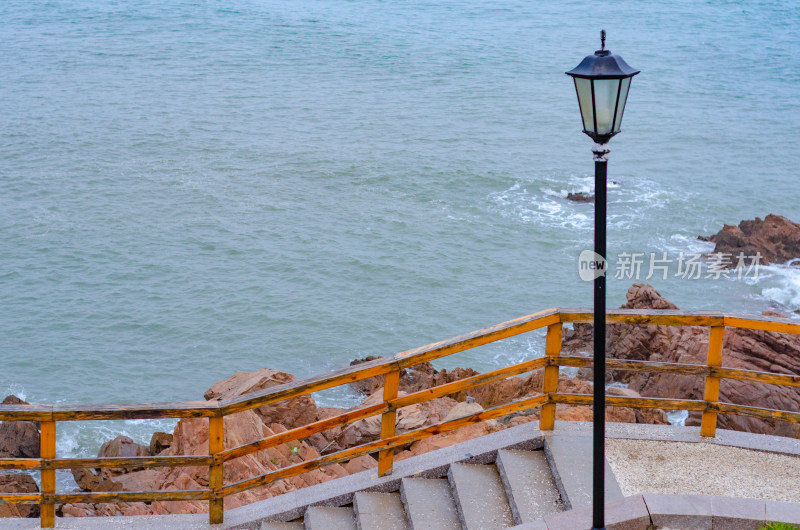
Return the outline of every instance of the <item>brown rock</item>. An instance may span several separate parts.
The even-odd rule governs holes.
[[[453,445],[495,432],[503,428],[497,423],[481,422],[476,424],[471,424],[456,430],[436,435],[420,440],[412,444],[409,449],[398,453],[395,457],[396,460],[401,460]]]
[[[661,409],[641,409],[618,407],[609,407],[607,411],[610,411],[611,417],[607,412],[607,417],[608,421],[622,421],[634,423],[657,424],[665,425],[669,423],[666,412]],[[607,394],[613,396],[632,397],[637,398],[642,396],[631,388],[612,387],[607,389]],[[629,419],[611,419],[615,417],[621,418],[624,417]],[[632,420],[629,412],[633,414]]]
[[[7,405],[25,405],[29,404],[29,403],[12,394],[5,397],[0,404]]]
[[[203,513],[207,512],[207,503],[199,501],[169,502],[157,501],[152,503],[151,508],[153,514],[160,515],[172,514]],[[171,490],[194,490],[201,489],[205,486],[198,483],[188,472],[180,472],[162,489]]]
[[[313,435],[303,440],[311,445],[322,454],[329,454],[338,451],[342,449],[335,441],[343,429],[341,425]],[[316,421],[320,421],[332,417],[345,413],[346,409],[333,408],[329,407],[317,407],[317,414]]]
[[[366,395],[372,394],[377,388],[383,386],[383,376],[377,376],[350,383],[350,386],[359,393]],[[384,357],[371,355],[364,358],[354,360],[350,362],[350,366],[353,366],[380,359]],[[403,374],[401,372],[401,380]]]
[[[61,506],[59,512],[62,517],[90,517],[98,515],[96,508],[97,505],[85,503],[69,503]]]
[[[231,398],[249,393],[290,383],[296,381],[295,376],[289,373],[265,368],[254,372],[237,373],[225,380],[215,383],[204,395],[207,400],[217,400]],[[311,395],[305,395],[260,407],[255,410],[265,424],[279,423],[291,429],[316,421],[316,405]]]
[[[594,202],[594,196],[590,194],[581,192],[575,193],[569,192],[566,199],[577,202],[585,202],[590,203]]]
[[[397,414],[396,433],[401,434],[440,422],[452,408],[458,404],[454,399],[444,397],[401,408]],[[378,439],[380,433],[381,415],[376,415],[355,422],[343,430],[336,440],[339,446],[344,449],[352,447]],[[361,403],[357,408],[361,408],[383,402],[383,389],[378,389]],[[408,394],[401,391],[397,394],[401,397]]]
[[[152,435],[149,447],[149,452],[153,455],[157,455],[172,445],[173,435],[168,433],[162,432],[156,432]]]
[[[96,470],[84,469],[72,469],[72,476],[80,488],[87,491],[103,491],[107,488],[107,491],[115,491],[124,489],[117,485],[113,477],[137,471],[143,468],[105,468]],[[124,436],[118,436],[113,439],[104,443],[98,451],[98,457],[130,457],[151,456],[149,448],[143,445],[135,443],[131,438]],[[71,508],[69,509],[79,511],[83,508]]]
[[[74,480],[81,489],[87,491],[100,491],[99,485],[101,481],[100,475],[89,469],[74,469],[71,470]]]
[[[541,393],[543,378],[542,370],[538,370],[527,376],[512,377],[489,384],[479,386],[459,393],[453,396],[456,400],[463,401],[470,397],[474,399],[477,403],[486,408],[508,403],[513,400]]]
[[[126,436],[116,436],[118,437],[104,443],[98,451],[98,457],[134,457],[151,456],[149,447],[136,443],[130,438]],[[113,474],[121,474],[142,469],[140,468],[107,468],[103,471],[107,471]]]
[[[38,458],[40,454],[39,429],[38,422],[22,421],[5,421],[0,424],[0,458]],[[29,404],[13,395],[8,395],[1,403],[5,405],[10,405]]]
[[[135,443],[132,439],[126,436],[117,436],[117,437],[104,443],[98,451],[98,457],[129,457],[150,456],[149,447]]]
[[[779,263],[784,263],[794,258],[800,258],[800,225],[778,215],[770,214],[763,220],[757,217],[753,220],[742,220],[738,226],[730,225],[724,225],[721,231],[712,237],[715,244],[714,253],[722,253],[730,255],[731,263],[728,268],[736,267],[740,253],[748,258],[760,252],[761,258],[760,264]],[[744,259],[745,264],[750,264],[751,259]]]
[[[8,473],[4,474],[0,474],[0,493],[37,493],[39,489],[36,482],[31,475],[21,473]],[[0,503],[0,517],[39,517],[39,506],[26,504],[12,504]]]
[[[350,474],[352,474],[373,469],[377,467],[378,463],[376,459],[368,455],[362,455],[349,461],[343,465],[344,469]]]
[[[426,362],[404,370],[400,374],[399,390],[410,393],[455,381],[478,374],[479,373],[471,369],[456,368],[451,371],[445,370],[436,370],[430,363]],[[379,388],[383,388],[383,376],[378,376],[351,383],[352,388],[365,395],[371,395]],[[351,366],[383,358],[375,356],[368,357],[351,361]]]

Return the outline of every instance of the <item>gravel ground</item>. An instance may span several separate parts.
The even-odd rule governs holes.
[[[706,494],[720,496],[753,498],[793,502],[800,502],[800,457],[777,454],[707,443],[664,442],[660,441],[620,439],[607,439],[607,458],[625,496],[649,492],[668,494]]]

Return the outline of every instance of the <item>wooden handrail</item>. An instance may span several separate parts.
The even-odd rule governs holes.
[[[41,501],[41,493],[0,493],[0,502],[16,504],[39,504]]]
[[[199,500],[203,501],[212,499],[212,490],[204,489],[202,490],[184,490],[124,492],[120,491],[110,492],[92,492],[49,494],[42,494],[43,501],[54,503],[82,503],[133,502],[176,501],[184,501]]]
[[[209,501],[209,522],[222,523],[224,497],[328,465],[372,453],[379,453],[379,474],[391,474],[394,449],[437,434],[520,411],[541,407],[540,430],[553,429],[556,405],[592,405],[592,395],[558,393],[558,367],[592,367],[592,358],[561,354],[562,323],[591,321],[594,313],[589,309],[562,308],[543,311],[453,338],[339,370],[236,397],[214,401],[84,405],[0,405],[0,421],[41,421],[40,458],[0,458],[0,469],[42,470],[41,492],[34,494],[0,494],[0,502],[20,504],[41,503],[41,527],[52,527],[55,523],[55,504],[71,502],[141,502],[198,500]],[[709,311],[647,310],[609,310],[607,324],[691,326],[707,327],[710,331],[708,358],[705,365],[617,359],[607,359],[607,369],[705,377],[704,400],[606,396],[608,406],[694,411],[703,413],[702,435],[715,436],[717,414],[731,414],[800,423],[800,413],[719,402],[719,384],[722,378],[800,388],[800,376],[721,367],[722,343],[726,327],[783,333],[800,334],[800,324],[786,319]],[[131,457],[55,458],[55,429],[58,421],[75,421],[209,417],[209,455]],[[223,449],[224,416],[318,391],[378,376],[384,377],[383,401],[228,449]],[[547,338],[544,356],[398,397],[399,378],[404,369],[496,341],[547,326]],[[223,465],[228,461],[376,415],[381,415],[380,439],[230,484],[224,484]],[[402,434],[395,433],[397,411],[403,407],[462,392],[481,385],[540,369],[545,371],[540,394]],[[114,467],[149,468],[165,466],[206,466],[209,470],[209,489],[144,492],[103,492],[55,493],[55,469],[110,468]]]

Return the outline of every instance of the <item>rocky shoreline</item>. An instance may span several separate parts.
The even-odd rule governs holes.
[[[376,440],[380,432],[380,416],[374,416],[294,442],[282,445],[226,463],[225,482],[232,482]],[[525,376],[514,377],[400,409],[397,419],[397,433],[403,433],[521,398],[540,394],[544,373],[540,370]],[[616,358],[704,364],[709,333],[705,328],[616,324],[609,327],[609,357]],[[318,407],[312,397],[307,395],[225,417],[225,449],[342,413],[345,409]],[[724,343],[723,366],[800,375],[800,337],[750,330],[728,329]],[[76,485],[83,491],[129,491],[193,489],[208,487],[208,469],[201,466],[184,468],[73,470]],[[149,446],[137,444],[122,435],[103,444],[97,456],[207,455],[207,423],[206,419],[180,419],[173,433],[154,433]],[[703,377],[609,371],[607,383],[623,383],[626,387],[609,387],[609,395],[702,399]],[[343,464],[336,464],[229,497],[224,502],[228,509],[376,467],[378,460],[366,454]],[[398,449],[395,458],[399,460],[539,419],[539,408],[487,421],[428,438]],[[800,409],[800,389],[737,381],[722,381],[720,399],[736,403],[788,410]],[[57,507],[60,516],[134,515],[206,512],[206,502],[167,502],[104,504],[66,504]],[[255,372],[239,373],[212,386],[203,396],[208,400],[228,398],[294,381],[292,374],[263,368]],[[0,448],[4,457],[38,457],[38,427],[32,422],[6,422],[0,425]],[[401,374],[400,396],[478,374],[470,368],[437,370],[427,362]],[[738,416],[719,415],[720,428],[800,438],[800,425]],[[644,309],[678,309],[649,285],[634,284],[627,294],[628,301],[621,308]],[[667,424],[667,413],[661,409],[607,408],[607,421],[635,423]],[[591,355],[592,324],[575,323],[573,329],[565,328],[562,348],[565,353]],[[580,370],[573,378],[560,373],[558,391],[591,394],[591,370]],[[365,397],[355,409],[382,401],[382,378],[371,378],[351,385]],[[35,481],[25,474],[0,475],[0,491],[35,491]],[[559,405],[555,416],[559,420],[591,421],[592,407]],[[3,516],[37,516],[33,507],[0,505]],[[691,413],[686,424],[698,425],[699,414]],[[373,359],[355,360],[353,364]]]
[[[731,257],[731,262],[725,264],[730,268],[737,266],[739,254],[743,256],[744,264],[749,265],[752,261],[752,256],[760,255],[760,265],[783,264],[800,257],[800,225],[791,221],[785,217],[769,213],[763,220],[757,217],[753,220],[742,220],[738,226],[725,224],[718,233],[710,236],[697,236],[701,240],[715,243],[714,254],[722,254]]]
[[[224,467],[224,482],[234,482],[378,439],[381,417],[375,416],[230,461]],[[617,324],[608,327],[608,358],[705,364],[709,336],[706,328]],[[398,410],[397,434],[406,432],[542,392],[543,372],[539,370],[528,375],[509,378]],[[225,449],[341,414],[345,409],[319,407],[310,394],[225,417]],[[715,242],[715,253],[762,253],[763,263],[781,263],[800,256],[800,226],[780,216],[769,215],[763,220],[743,221],[738,227],[726,224],[718,234],[702,239]],[[796,375],[800,375],[800,336],[733,328],[727,329],[723,346],[723,366]],[[130,491],[200,489],[208,486],[208,469],[204,467],[80,470],[71,472],[80,491]],[[147,447],[121,435],[104,443],[97,455],[103,457],[208,455],[208,426],[205,418],[180,419],[172,433],[155,432]],[[703,377],[667,374],[609,371],[606,383],[620,383],[607,389],[610,395],[692,399],[703,399]],[[376,467],[377,459],[365,455],[225,498],[226,510]],[[57,514],[64,517],[196,513],[208,511],[205,501],[74,504],[57,505]],[[787,410],[800,410],[800,389],[740,381],[722,380],[719,399],[732,403]],[[400,460],[540,418],[537,408],[427,438],[396,450],[396,459]],[[238,373],[213,385],[204,395],[206,400],[225,399],[295,381],[293,374],[265,368],[254,372]],[[0,422],[0,458],[39,458],[39,426],[36,422]],[[428,362],[401,373],[400,396],[476,375],[472,368],[437,370]],[[800,425],[763,419],[720,414],[719,428],[800,438]],[[633,284],[622,308],[643,309],[679,309],[649,285]],[[608,407],[606,417],[611,422],[667,424],[667,414],[664,410]],[[592,324],[578,323],[564,329],[562,352],[590,356],[592,349]],[[32,476],[24,473],[0,473],[0,492],[34,492],[39,490]],[[591,370],[580,370],[574,377],[559,374],[558,392],[592,394]],[[382,377],[352,383],[353,388],[365,397],[356,409],[382,401]],[[558,420],[591,421],[592,407],[559,405],[555,414]],[[0,517],[38,517],[38,506],[0,504]],[[699,425],[700,413],[690,413],[686,425]],[[25,403],[14,396],[7,396],[3,404]],[[786,317],[778,312],[763,312],[767,315]],[[351,362],[355,364],[375,359],[371,357]]]

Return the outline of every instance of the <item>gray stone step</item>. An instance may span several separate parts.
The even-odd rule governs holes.
[[[476,529],[494,529],[514,526],[514,522],[502,482],[497,469],[494,465],[476,465],[455,463],[450,466],[448,477],[453,490],[459,517],[463,527],[469,530]]]
[[[410,530],[461,530],[461,525],[459,521],[455,504],[447,479],[433,479],[403,478],[401,482],[401,498],[404,505]]]
[[[549,514],[562,511],[563,507],[550,467],[543,451],[499,450],[495,464],[502,480],[514,520],[518,524],[531,523],[540,519]]]
[[[592,505],[592,436],[548,435],[545,439],[545,452],[554,477],[566,509],[570,510]],[[617,501],[623,499],[623,494],[607,461],[605,461],[605,503]]]
[[[305,525],[301,522],[262,522],[259,528],[261,530],[303,530]]]
[[[304,526],[306,530],[356,530],[356,524],[353,507],[333,507],[313,506],[306,509],[304,520]]]
[[[359,492],[355,494],[353,503],[358,530],[407,530],[408,526],[404,509],[399,493],[383,493]]]

